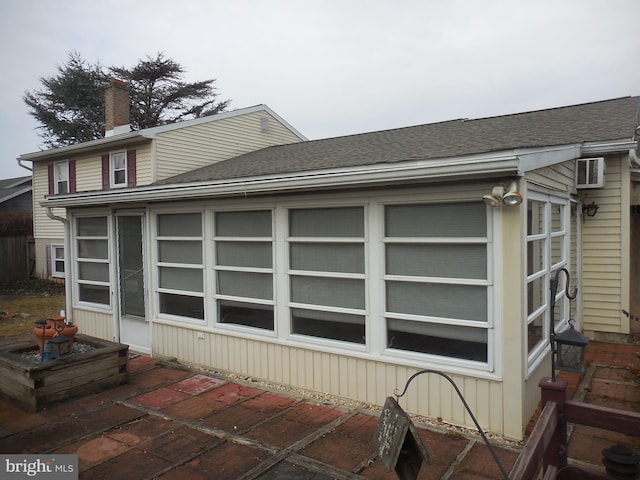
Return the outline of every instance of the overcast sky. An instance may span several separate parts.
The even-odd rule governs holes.
[[[25,91],[41,88],[40,77],[54,75],[56,65],[65,63],[69,52],[75,50],[90,63],[131,67],[147,56],[162,52],[185,67],[188,81],[216,78],[221,98],[230,98],[234,109],[265,103],[307,137],[314,139],[463,118],[478,118],[640,94],[640,0],[243,0],[0,0],[0,179],[30,174],[14,160],[20,155],[42,149],[34,122],[21,99]]]

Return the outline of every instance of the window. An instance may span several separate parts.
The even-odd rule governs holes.
[[[110,153],[110,186],[113,188],[127,186],[127,160],[125,151],[116,152]]]
[[[529,365],[533,363],[548,346],[550,339],[550,310],[552,302],[550,296],[550,281],[559,269],[568,266],[568,257],[571,238],[569,234],[570,226],[566,217],[568,204],[566,200],[531,192],[527,205],[527,346]],[[567,288],[565,275],[561,275],[556,300],[554,314],[557,328],[562,322],[567,320],[568,310],[565,294]]]
[[[60,245],[51,245],[51,270],[52,276],[57,277],[65,277],[65,263],[64,246]]]
[[[202,231],[202,214],[198,212],[176,214],[161,214],[157,216],[157,231],[156,240],[157,244],[158,304],[158,310],[161,314],[204,320],[203,244]]]
[[[69,166],[68,161],[63,161],[54,163],[54,194],[64,194],[70,192],[69,183]]]
[[[490,297],[489,290],[491,283],[488,252],[490,247],[487,222],[486,206],[481,202],[467,203],[388,205],[384,209],[385,283],[387,348],[481,362],[488,362],[488,329],[492,327],[490,320]]]
[[[80,217],[76,219],[76,252],[78,275],[78,301],[110,306],[110,268],[108,230],[108,219],[105,215],[99,217]]]
[[[289,210],[289,266],[291,325],[291,333],[361,344],[365,344],[365,316],[366,312],[365,291],[365,239],[364,206],[338,208],[298,209]]]
[[[240,325],[274,331],[273,257],[272,216],[270,211],[236,211],[214,213],[216,272],[216,293],[217,317],[219,323]]]

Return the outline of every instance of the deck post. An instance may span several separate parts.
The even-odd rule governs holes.
[[[543,459],[544,472],[550,464],[554,466],[559,470],[567,466],[567,447],[568,443],[567,436],[567,424],[565,412],[565,404],[567,396],[567,387],[568,383],[566,380],[557,378],[553,382],[551,378],[543,378],[539,384],[541,391],[542,409],[548,401],[556,402],[558,419],[557,425]]]

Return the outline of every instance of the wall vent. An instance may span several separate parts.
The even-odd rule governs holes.
[[[604,187],[605,179],[605,165],[603,156],[596,158],[585,158],[577,159],[576,164],[576,188],[579,189],[600,188]]]

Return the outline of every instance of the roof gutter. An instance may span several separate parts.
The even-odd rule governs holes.
[[[53,214],[51,207],[45,206],[45,212],[48,218],[53,220],[62,222],[64,227],[64,262],[65,274],[71,271],[71,264],[69,256],[70,248],[70,222],[65,218]],[[67,323],[72,322],[73,316],[73,312],[72,307],[73,303],[72,298],[73,289],[70,281],[66,277],[65,282],[65,298],[66,320]]]
[[[501,155],[468,157],[451,159],[419,160],[343,169],[319,170],[253,177],[237,178],[214,181],[156,185],[106,191],[85,192],[47,197],[40,204],[45,207],[72,207],[102,204],[119,204],[135,202],[158,202],[179,199],[192,199],[215,196],[246,195],[263,194],[301,190],[389,184],[422,181],[439,181],[456,178],[471,177],[475,178],[499,175],[519,175],[519,158],[511,153]]]

